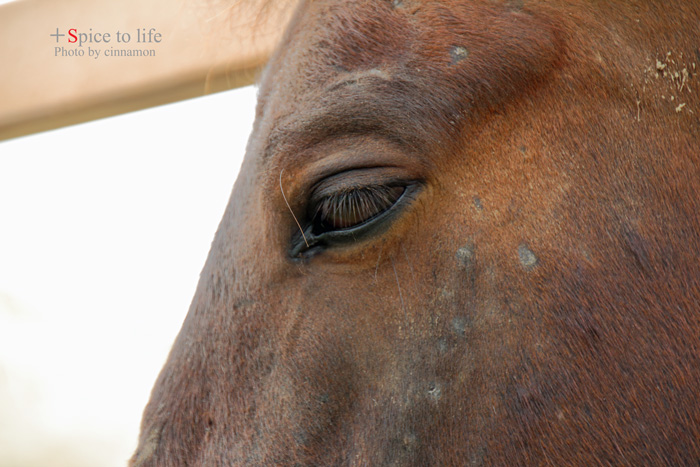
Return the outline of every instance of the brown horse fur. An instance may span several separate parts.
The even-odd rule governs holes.
[[[700,258],[700,3],[695,1],[363,0],[315,0],[302,3],[262,80],[256,122],[239,179],[215,239],[188,316],[145,409],[139,448],[131,461],[133,466],[298,465],[698,465],[700,461]],[[385,227],[354,242],[292,254],[290,246],[306,223],[313,189],[337,173],[354,183],[385,178],[412,182],[421,188]]]

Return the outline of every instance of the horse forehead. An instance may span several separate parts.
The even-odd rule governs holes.
[[[304,44],[313,46],[302,53],[307,56],[311,52],[317,69],[331,67],[343,71],[366,70],[385,67],[391,68],[413,62],[415,58],[438,58],[428,65],[445,67],[470,57],[470,48],[478,49],[499,47],[505,38],[511,47],[517,48],[520,36],[531,36],[533,31],[542,26],[533,18],[543,13],[513,7],[513,3],[488,0],[466,2],[462,1],[381,1],[361,0],[353,2],[344,2],[337,0],[304,2],[299,9],[299,16],[291,29],[292,36],[311,42]],[[287,41],[280,49],[284,49],[291,43]],[[314,76],[306,75],[307,79],[314,81]]]
[[[268,141],[265,158],[273,153],[280,134],[311,137],[331,124],[347,128],[347,121],[358,122],[380,120],[395,132],[405,132],[397,138],[410,140],[412,146],[420,146],[421,140],[442,143],[458,134],[461,123],[516,97],[551,69],[559,53],[560,47],[554,30],[545,15],[513,10],[511,3],[475,2],[321,1],[302,4],[287,38],[273,59],[262,82],[260,98],[263,132],[258,136]],[[339,133],[334,126],[327,133]],[[376,132],[378,124],[369,129]]]

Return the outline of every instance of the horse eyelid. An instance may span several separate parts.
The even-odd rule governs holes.
[[[375,185],[373,186],[361,187],[330,194],[324,196],[314,204],[312,219],[319,227],[323,226],[327,231],[340,230],[356,227],[366,222],[392,207],[398,200],[405,190],[405,186],[397,185]]]

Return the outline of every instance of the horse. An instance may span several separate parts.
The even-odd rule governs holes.
[[[700,460],[700,93],[697,76],[700,59],[700,3],[687,1],[381,0],[301,0],[260,81],[256,120],[239,177],[214,240],[190,309],[144,411],[138,448],[130,462],[131,466],[220,465],[496,465],[696,465]]]

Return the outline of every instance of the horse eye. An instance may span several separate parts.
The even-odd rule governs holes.
[[[387,169],[371,169],[347,171],[324,179],[311,189],[304,217],[292,235],[289,251],[289,256],[293,258],[307,258],[330,248],[362,242],[388,229],[392,222],[416,197],[423,185],[420,180],[403,176],[395,168]]]
[[[316,202],[312,220],[314,227],[314,233],[318,233],[349,229],[358,226],[372,219],[392,207],[405,191],[405,186],[393,186],[378,185],[344,190],[324,196]]]

